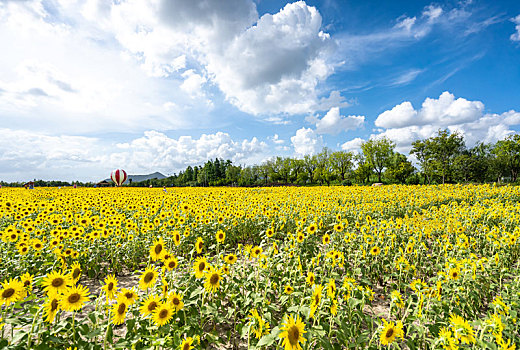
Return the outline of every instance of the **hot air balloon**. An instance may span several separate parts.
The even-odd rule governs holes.
[[[116,169],[118,170],[114,170],[111,174],[111,178],[112,180],[116,185],[117,186],[121,186],[127,179],[127,175],[125,171],[121,169]]]

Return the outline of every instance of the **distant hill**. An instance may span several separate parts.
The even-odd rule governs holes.
[[[132,183],[136,183],[148,180],[155,179],[163,179],[167,177],[159,172],[153,172],[155,173],[144,175],[128,175],[128,179],[125,182],[125,184],[129,184],[131,179]],[[109,178],[105,181],[112,182],[110,178]]]

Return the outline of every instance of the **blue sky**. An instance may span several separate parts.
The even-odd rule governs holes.
[[[519,130],[520,120],[520,5],[517,1],[346,1],[182,0],[103,1],[99,0],[31,0],[23,1],[0,1],[0,133],[0,180],[12,181],[36,178],[93,181],[104,178],[115,168],[123,168],[132,174],[160,171],[166,175],[219,156],[241,164],[259,163],[275,155],[299,157],[318,152],[324,147],[356,152],[365,139],[387,136],[395,142],[398,151],[408,154],[412,141],[432,136],[440,127],[463,133],[469,147],[478,141],[493,142]]]

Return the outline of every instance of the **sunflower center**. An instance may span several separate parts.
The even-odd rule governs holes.
[[[176,265],[174,261],[171,261],[169,264],[169,268],[175,268]]]
[[[199,264],[199,271],[203,271],[205,268],[205,264],[206,263],[202,262],[200,263]]]
[[[183,346],[183,350],[189,350],[190,348],[190,344],[189,343],[185,343]]]
[[[51,311],[55,311],[57,309],[58,305],[58,301],[57,299],[53,299],[51,303]]]
[[[213,273],[215,274],[212,274],[210,278],[210,282],[212,285],[216,285],[218,283],[219,279],[219,275],[217,273]]]
[[[133,298],[133,293],[129,292],[127,292],[126,294],[125,292],[125,296],[128,300],[129,299]]]
[[[315,298],[315,303],[318,304],[320,300],[320,296],[318,295],[316,295]]]
[[[53,279],[52,283],[51,283],[53,287],[57,288],[62,286],[64,283],[64,282],[63,278],[59,277],[54,279]]]
[[[154,301],[152,301],[148,306],[148,311],[152,311],[157,307],[157,303]]]
[[[166,309],[162,309],[159,314],[159,318],[163,319],[167,317],[168,313],[168,310]]]
[[[2,293],[2,298],[6,299],[10,297],[15,294],[15,289],[13,288],[7,288],[9,289],[5,289]]]
[[[145,275],[144,280],[145,283],[149,283],[154,277],[154,273],[153,272],[149,272]]]
[[[162,244],[158,244],[156,245],[154,250],[156,254],[159,254],[162,250],[163,249]]]
[[[24,287],[28,287],[30,285],[31,281],[27,280],[25,281],[24,282]]]
[[[385,335],[386,338],[390,338],[392,337],[394,333],[394,329],[393,328],[389,328],[391,329],[388,329]]]
[[[107,289],[108,291],[112,291],[114,288],[114,283],[112,282],[111,281],[108,285]]]
[[[76,293],[71,294],[68,298],[68,302],[72,304],[73,304],[77,303],[80,299],[81,298],[80,294]]]
[[[118,314],[122,315],[123,314],[125,313],[126,308],[126,304],[122,303],[121,303],[118,308],[117,310]]]
[[[294,326],[293,326],[289,329],[288,333],[289,341],[291,345],[295,346],[298,342],[300,333],[298,327]]]
[[[72,275],[74,279],[78,278],[81,272],[82,271],[78,268],[74,269],[74,270]]]
[[[180,300],[176,297],[174,297],[172,301],[173,304],[177,306],[178,305],[180,304]]]

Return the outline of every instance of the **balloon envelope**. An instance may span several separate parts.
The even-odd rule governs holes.
[[[125,171],[121,169],[116,169],[118,170],[114,170],[111,174],[111,178],[112,180],[116,185],[117,186],[121,186],[127,179],[127,175]]]

